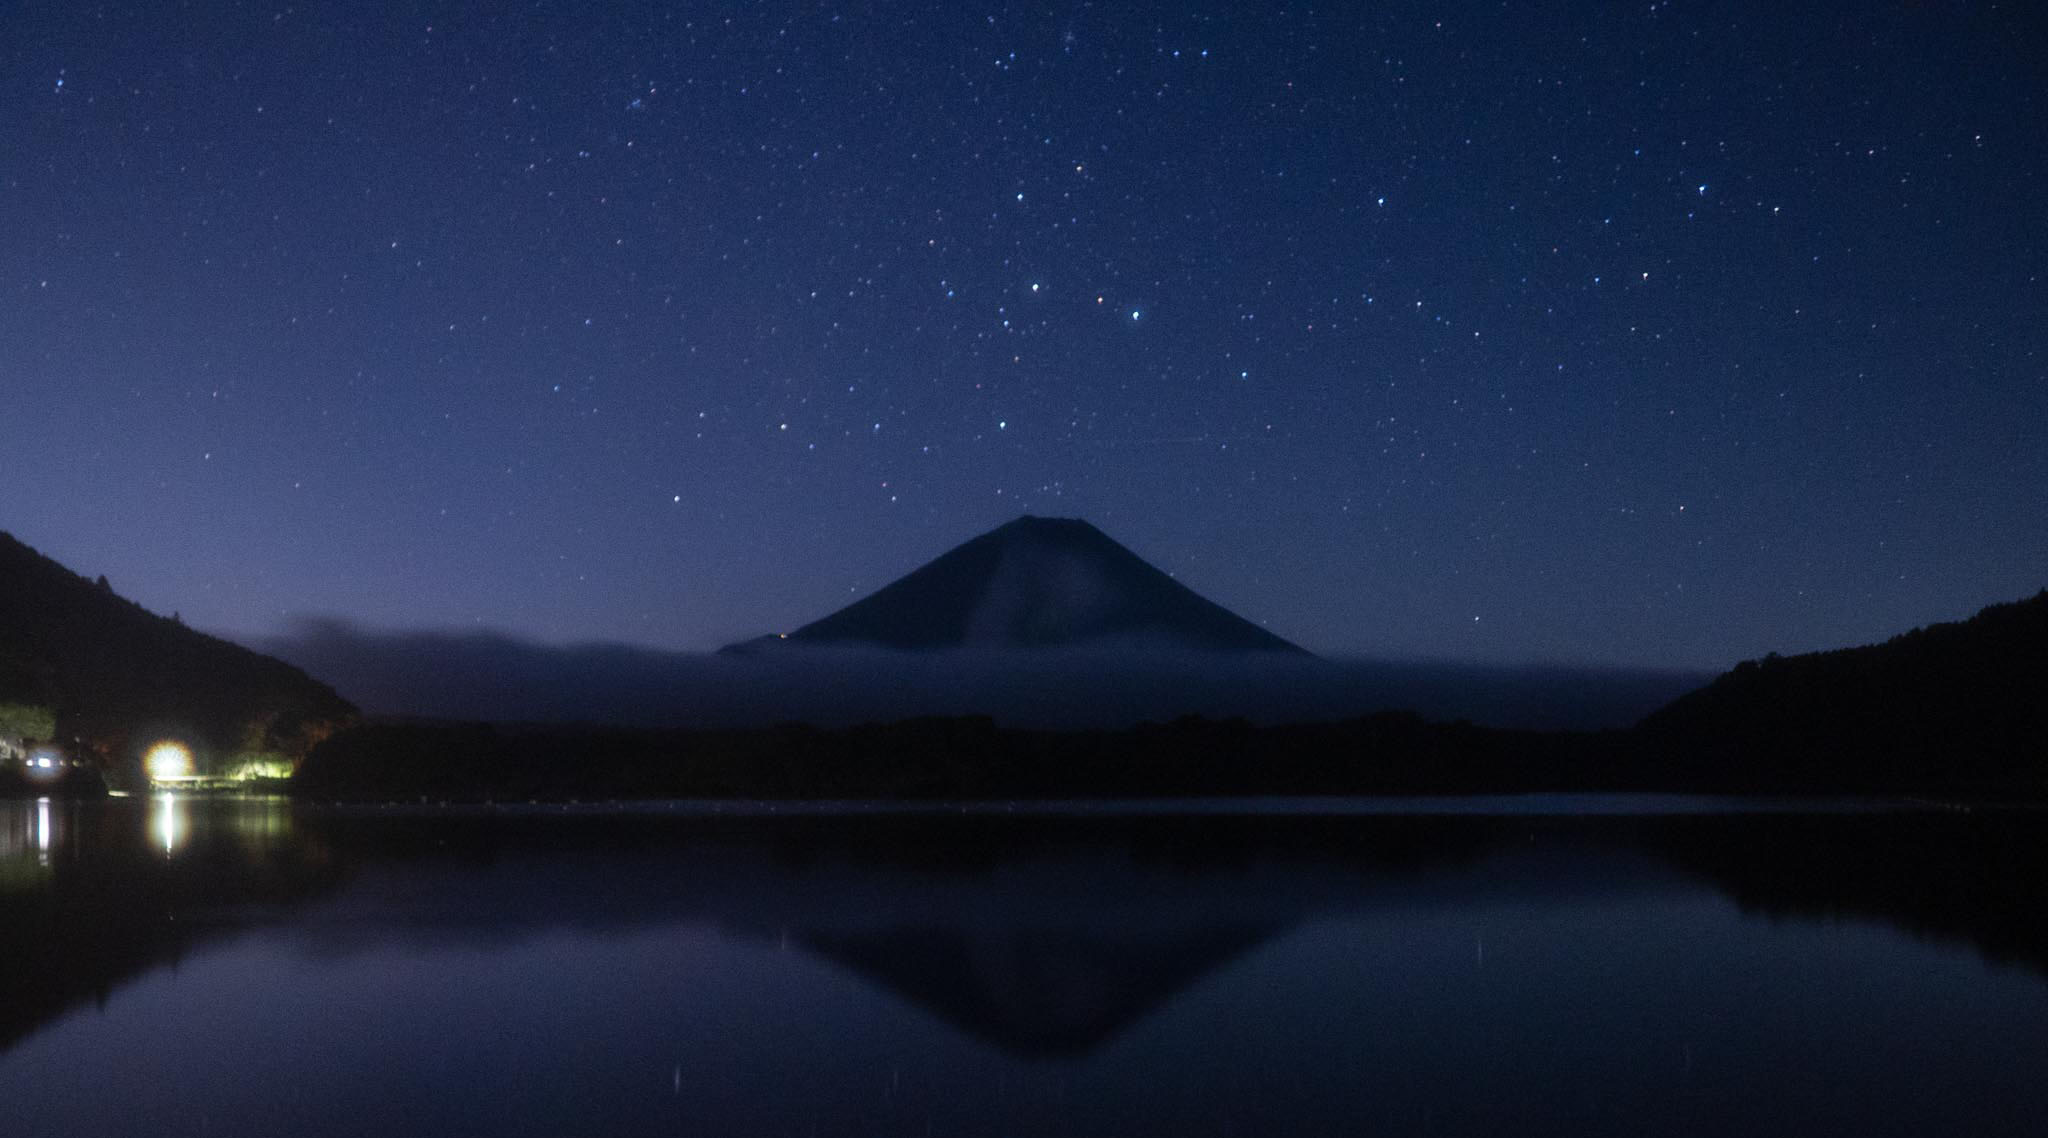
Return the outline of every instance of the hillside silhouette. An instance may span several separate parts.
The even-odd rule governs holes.
[[[81,758],[98,759],[118,775],[136,765],[139,749],[161,736],[174,736],[193,746],[203,771],[258,755],[293,762],[326,737],[356,720],[356,709],[329,687],[288,664],[188,628],[175,618],[160,617],[117,595],[104,578],[90,581],[0,532],[0,704],[45,709],[54,716],[54,739]]]
[[[786,635],[749,643],[756,646],[781,639],[801,645],[869,645],[911,651],[1061,647],[1109,641],[1177,650],[1304,653],[1302,649],[1195,593],[1083,520],[1024,516],[962,544],[863,599]]]
[[[1919,628],[1877,645],[1744,662],[1706,686],[1649,715],[1634,733],[1646,751],[1668,756],[1675,776],[1713,784],[1764,785],[1787,789],[1940,790],[1952,792],[2048,792],[2048,590],[2025,600],[1986,608],[1968,620]]]

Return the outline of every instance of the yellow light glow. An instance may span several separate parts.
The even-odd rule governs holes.
[[[244,782],[256,780],[282,780],[290,778],[293,772],[291,760],[281,755],[258,753],[246,753],[230,759],[225,777],[231,780]]]
[[[166,782],[188,780],[194,777],[195,772],[192,752],[185,744],[172,740],[165,740],[151,746],[144,757],[144,767],[147,775],[153,782]]]

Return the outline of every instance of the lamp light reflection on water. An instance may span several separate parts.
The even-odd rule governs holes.
[[[182,837],[180,821],[180,807],[175,795],[166,793],[159,796],[160,807],[154,827],[155,835],[161,843],[166,856],[173,854]]]
[[[49,853],[52,842],[52,829],[50,808],[51,804],[49,798],[37,798],[36,807],[36,839],[39,862],[45,865],[49,863]]]

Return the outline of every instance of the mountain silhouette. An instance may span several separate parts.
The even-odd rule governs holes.
[[[2042,741],[2048,729],[2048,590],[2026,600],[1987,607],[1969,620],[1914,629],[1881,644],[1746,662],[1646,718],[1633,734],[1646,752],[1664,755],[1675,773],[1714,783],[1770,787],[2009,793],[2048,790],[2048,763],[2043,762]]]
[[[1210,652],[1275,652],[1308,655],[1302,649],[1195,593],[1086,522],[1026,515],[964,543],[861,600],[789,634],[733,646],[740,649],[781,640],[814,645],[862,645],[916,651],[968,648],[1001,650],[1115,644]]]
[[[356,719],[356,709],[332,690],[289,664],[185,627],[179,619],[158,616],[115,594],[105,578],[89,581],[5,533],[0,533],[0,705],[41,710],[44,723],[54,719],[54,739],[112,765],[113,775],[137,762],[137,751],[160,735],[175,736],[194,747],[202,772],[239,756],[302,757],[314,744]]]

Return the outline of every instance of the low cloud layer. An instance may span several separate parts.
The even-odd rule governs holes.
[[[1055,651],[918,653],[779,645],[751,654],[674,653],[617,645],[550,646],[491,632],[397,632],[368,630],[337,620],[310,620],[251,646],[289,661],[328,683],[372,715],[529,722],[681,727],[750,726],[794,722],[835,725],[930,715],[987,714],[1005,725],[1054,728],[1113,727],[1192,714],[1276,723],[1339,719],[1381,710],[1406,709],[1440,721],[1463,719],[1492,726],[1597,728],[1625,726],[1711,677],[1705,674],[1556,667],[1509,668],[1459,664],[1317,659],[1276,654],[1192,655],[1136,645]]]

